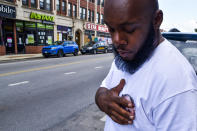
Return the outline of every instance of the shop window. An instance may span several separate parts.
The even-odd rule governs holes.
[[[51,0],[40,0],[40,9],[51,11]]]
[[[91,21],[91,10],[88,10],[88,21]]]
[[[92,22],[94,22],[94,11],[92,11],[92,17],[91,15],[92,19]]]
[[[60,0],[56,0],[56,10],[59,11],[60,11]]]
[[[96,21],[99,25],[100,21],[100,15],[101,14],[97,13],[96,20]]]
[[[73,16],[76,17],[77,17],[77,6],[75,5],[73,5]]]
[[[68,16],[72,17],[72,4],[70,3],[68,3]]]

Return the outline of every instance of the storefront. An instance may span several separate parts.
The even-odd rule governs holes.
[[[17,41],[18,52],[22,52],[25,53],[25,48],[29,48],[25,46],[44,46],[53,44],[54,39],[53,35],[54,37],[53,25],[51,25],[39,23],[24,21],[16,21],[16,25]]]
[[[86,31],[85,29],[84,43],[88,43],[90,41],[96,41],[94,42],[99,41],[106,41],[108,42],[110,38],[110,36],[107,26],[103,25],[100,25],[92,23],[86,23],[85,26]]]
[[[11,53],[15,53],[17,52],[16,41],[15,24],[15,20],[14,20],[16,17],[16,8],[14,7],[1,4],[0,5],[0,55],[10,54]]]
[[[70,27],[65,26],[57,25],[57,41],[63,41],[72,40],[72,28]]]

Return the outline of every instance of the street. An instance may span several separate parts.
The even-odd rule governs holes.
[[[99,111],[94,102],[94,97],[97,89],[109,70],[113,58],[113,54],[108,53],[108,54],[87,55],[81,56],[70,56],[59,58],[53,58],[32,60],[0,64],[0,131],[29,131],[52,130],[66,130],[77,131],[76,124],[71,122],[78,122],[75,118],[79,118],[78,121],[88,123],[84,117],[90,117],[92,110],[99,112]],[[93,116],[99,121],[105,115],[100,112],[97,116]],[[101,123],[99,128],[93,128],[96,130],[103,127],[104,123]],[[81,128],[81,131],[88,131],[84,128]],[[91,110],[88,114],[88,109],[89,107]],[[87,116],[82,113],[86,112]],[[69,126],[69,129],[65,129]],[[90,130],[93,130],[89,127]],[[81,116],[77,116],[81,114]]]

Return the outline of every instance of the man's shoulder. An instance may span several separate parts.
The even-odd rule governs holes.
[[[148,66],[152,67],[151,82],[150,82],[153,87],[153,96],[158,95],[160,100],[159,99],[160,102],[165,100],[166,99],[171,97],[189,90],[197,89],[197,77],[192,67],[183,55],[172,45],[168,42],[166,43],[162,43],[163,45],[159,47],[160,49],[155,53],[153,57],[154,57]]]
[[[155,73],[164,74],[168,76],[176,76],[181,73],[182,74],[189,73],[193,73],[194,71],[191,65],[188,61],[180,52],[176,47],[172,45],[169,41],[165,40],[165,41],[161,43],[161,44],[158,48],[154,53],[153,58],[151,61],[152,63],[153,68],[154,66]]]

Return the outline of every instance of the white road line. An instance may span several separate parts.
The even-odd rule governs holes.
[[[25,84],[29,83],[29,81],[25,81],[16,83],[12,84],[7,85],[9,86],[14,86],[18,85]]]
[[[105,122],[106,120],[106,115],[99,120]]]
[[[63,73],[66,75],[76,74],[76,72],[69,72],[67,73]]]
[[[95,69],[100,69],[104,67],[101,66],[97,66],[99,67],[95,67]]]

